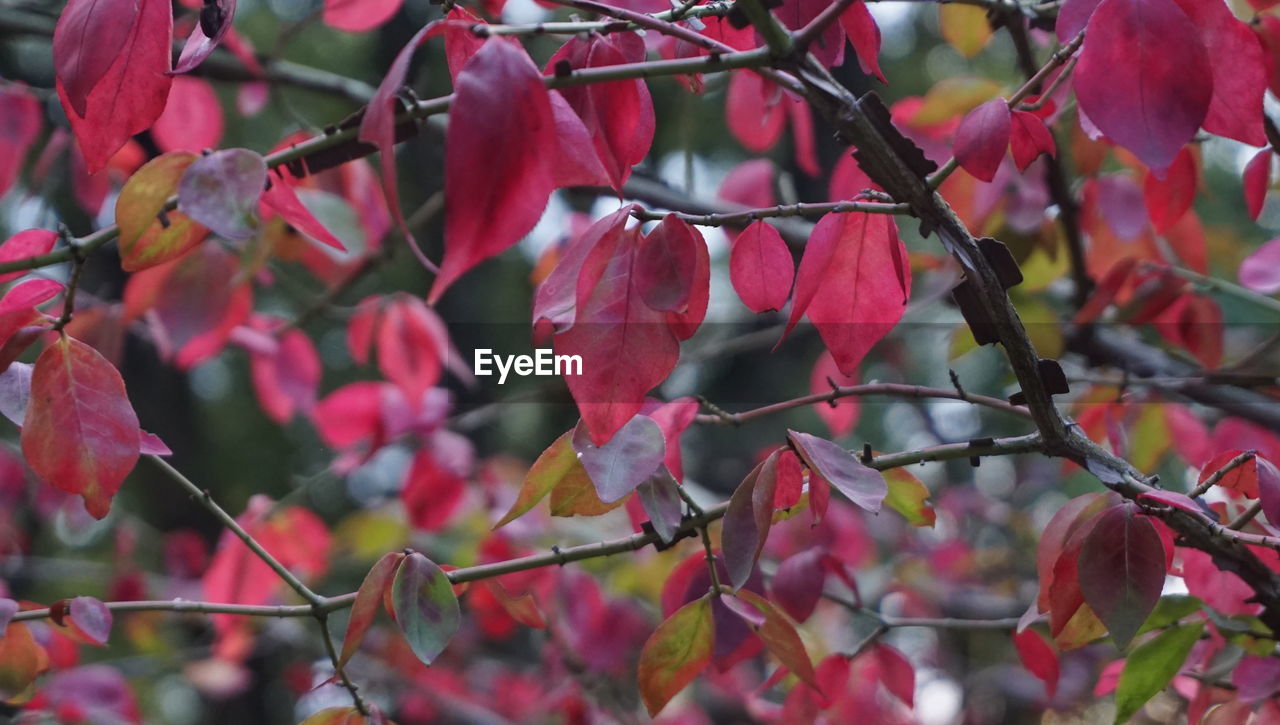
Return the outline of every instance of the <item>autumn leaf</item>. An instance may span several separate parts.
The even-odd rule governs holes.
[[[657,628],[645,643],[640,655],[638,677],[641,697],[650,715],[655,715],[702,671],[710,661],[714,642],[714,632],[711,613],[711,595],[708,594],[679,608]]]
[[[57,488],[82,496],[89,513],[99,520],[107,515],[114,496],[139,457],[140,433],[137,417],[126,393],[124,382],[115,367],[94,349],[75,339],[61,336],[38,357],[31,378],[31,397],[26,410],[21,437],[22,450],[28,464],[43,481]]]
[[[453,587],[445,573],[435,564],[420,553],[415,552],[406,555],[396,570],[391,586],[391,600],[394,606],[393,615],[406,641],[417,657],[425,664],[431,664],[447,645],[459,628],[461,615]]]
[[[1079,585],[1085,600],[1107,627],[1117,646],[1122,649],[1126,647],[1157,603],[1165,580],[1165,554],[1164,545],[1150,520],[1127,504],[1110,508],[1100,515],[1084,540],[1079,559]]]
[[[356,593],[342,644],[337,667],[344,667],[358,649],[372,623],[378,608],[382,603],[386,592],[393,586],[393,582],[406,555],[400,552],[389,552],[379,559],[366,575]]]

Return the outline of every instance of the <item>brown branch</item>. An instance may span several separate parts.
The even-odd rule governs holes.
[[[846,397],[859,397],[876,395],[920,399],[947,399],[967,402],[1027,418],[1031,415],[1025,407],[1013,405],[1004,400],[987,396],[964,393],[952,390],[913,385],[885,383],[865,384],[839,387],[827,392],[808,395],[737,413],[709,414],[699,414],[695,420],[702,424],[720,424],[739,425],[763,417],[785,411],[810,405],[834,401]]]

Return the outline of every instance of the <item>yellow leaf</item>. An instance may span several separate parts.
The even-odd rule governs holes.
[[[954,76],[939,81],[926,93],[922,105],[911,120],[913,124],[926,126],[944,122],[959,117],[1001,93],[1002,86],[995,81],[985,78],[973,76]]]
[[[993,36],[993,31],[986,15],[986,10],[979,6],[950,3],[939,6],[939,26],[943,38],[965,58],[971,58],[981,52]]]

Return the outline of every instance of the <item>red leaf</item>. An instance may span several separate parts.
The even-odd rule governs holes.
[[[472,454],[470,445],[464,438],[449,436],[439,451],[424,446],[418,450],[409,469],[401,495],[410,523],[415,530],[431,532],[439,531],[449,523],[465,496]]]
[[[643,303],[637,288],[636,256],[639,239],[638,228],[602,237],[585,257],[576,286],[576,313],[573,327],[556,335],[555,348],[558,354],[581,355],[583,374],[566,377],[566,381],[595,444],[602,445],[641,409],[646,394],[666,378],[677,362],[680,347],[664,313],[653,310]]]
[[[407,226],[400,206],[396,178],[396,167],[394,149],[396,138],[396,116],[402,107],[397,95],[404,86],[411,61],[416,50],[427,40],[443,32],[446,26],[440,22],[432,22],[418,31],[398,53],[368,105],[360,125],[358,139],[376,145],[380,155],[381,177],[388,208],[409,243],[414,244],[412,235]],[[356,5],[356,0],[346,0],[342,5]],[[399,5],[400,0],[391,0],[395,5]]]
[[[541,216],[554,185],[551,166],[542,150],[556,146],[555,127],[549,98],[538,69],[520,46],[498,37],[489,39],[458,75],[445,156],[446,189],[445,255],[428,300],[433,305],[448,287],[470,268],[510,247],[531,230]]]
[[[668,214],[657,227],[644,237],[636,254],[635,266],[636,286],[644,302],[653,310],[678,312],[686,310],[692,291],[697,254],[697,246],[702,240],[690,226],[672,214]]]
[[[1175,255],[1177,261],[1194,271],[1204,274],[1208,274],[1207,243],[1205,232],[1195,211],[1189,209],[1177,222],[1164,233],[1165,240]]]
[[[89,48],[106,49],[115,60],[101,63],[98,79],[87,87],[78,77],[75,96],[71,95],[60,73],[57,82],[59,97],[84,157],[88,173],[95,173],[105,167],[109,159],[135,134],[147,129],[163,112],[172,77],[168,73],[171,68],[172,9],[169,0],[139,0],[135,3],[118,0],[112,4],[124,7],[122,14],[110,19],[111,28],[97,29],[99,12],[93,11],[95,34],[91,41],[83,37],[89,32],[84,27],[68,36],[67,42]],[[128,32],[113,42],[107,39],[120,35],[120,17],[128,17]],[[97,0],[80,0],[79,7],[97,7]],[[70,57],[55,49],[55,57],[65,59]],[[105,15],[100,22],[109,23]]]
[[[1045,684],[1047,699],[1052,700],[1056,692],[1060,675],[1060,667],[1057,655],[1045,639],[1036,630],[1028,628],[1014,634],[1014,643],[1024,667]]]
[[[291,420],[296,413],[308,414],[315,405],[317,390],[322,374],[321,362],[314,346],[309,337],[302,330],[292,329],[279,336],[277,348],[271,353],[251,352],[250,357],[251,378],[260,404],[267,416],[278,423],[284,424]]]
[[[1101,0],[1065,0],[1060,8],[1057,20],[1055,24],[1055,31],[1060,42],[1064,44],[1068,43],[1085,28]]]
[[[289,223],[308,237],[339,251],[347,251],[343,243],[328,230],[299,199],[294,188],[295,181],[286,171],[277,170],[275,174],[269,176],[270,187],[262,195],[262,202],[276,211]]]
[[[1251,218],[1256,221],[1262,211],[1270,184],[1273,149],[1268,146],[1255,154],[1245,167],[1242,178],[1243,188],[1246,204]]]
[[[1280,239],[1274,239],[1258,247],[1242,262],[1238,271],[1238,278],[1242,286],[1260,294],[1273,295],[1280,291]]]
[[[794,277],[794,262],[785,242],[775,228],[763,221],[756,221],[741,232],[733,242],[730,260],[730,277],[733,287],[744,304],[755,313],[762,313],[781,309],[789,298]]]
[[[855,456],[832,442],[809,434],[788,430],[788,439],[794,449],[811,472],[811,491],[813,487],[813,475],[837,489],[858,507],[877,513],[888,490],[882,474],[878,471],[862,464]]]
[[[806,174],[812,177],[817,177],[821,175],[822,171],[817,159],[815,146],[812,113],[808,103],[784,95],[784,99],[791,129],[797,167]]]
[[[773,187],[774,163],[768,159],[752,159],[739,164],[727,173],[717,192],[717,198],[752,208],[761,208],[775,205],[776,201]]]
[[[5,195],[14,185],[22,168],[27,152],[38,136],[43,122],[43,110],[36,98],[21,84],[13,84],[0,87],[0,196]]]
[[[386,306],[378,324],[376,341],[378,366],[387,379],[399,386],[412,406],[418,406],[425,392],[438,383],[449,354],[448,334],[444,323],[436,313],[419,299],[408,295],[396,295],[393,301]]]
[[[1074,76],[1074,84],[1080,108],[1097,127],[1113,141],[1134,153],[1157,174],[1163,174],[1179,151],[1195,134],[1206,117],[1214,90],[1209,60],[1195,25],[1173,0],[1103,0],[1088,22],[1087,35]]]
[[[109,512],[111,500],[137,461],[139,454],[140,428],[119,372],[95,350],[82,342],[62,336],[42,353],[36,361],[31,380],[31,395],[26,411],[21,436],[22,450],[27,463],[44,482],[68,492],[82,496],[89,514],[100,520]]]
[[[614,188],[619,191],[631,173],[631,167],[644,159],[652,143],[655,124],[652,105],[643,79],[628,79],[560,89],[560,93],[581,119]],[[548,60],[544,72],[551,75],[563,63],[572,69],[595,68],[626,64],[628,60],[624,50],[612,36],[593,35],[589,39],[571,38]]]
[[[381,25],[389,20],[401,7],[403,0],[325,0],[322,18],[325,24],[337,29],[353,33],[365,32]]]
[[[628,205],[611,214],[598,220],[562,248],[560,258],[555,267],[536,290],[533,307],[533,321],[536,325],[541,320],[549,320],[559,332],[572,326],[576,316],[577,286],[583,263],[591,251],[599,244],[617,245],[617,236],[623,233],[633,207]]]
[[[730,132],[748,151],[762,153],[772,148],[781,136],[787,121],[782,99],[782,91],[775,85],[765,80],[754,72],[745,70],[731,73],[726,100],[726,122]]]
[[[556,187],[581,186],[610,186],[612,182],[601,161],[600,154],[596,151],[592,137],[582,120],[559,91],[550,91],[549,96],[556,127],[558,150],[551,159],[553,180]]]
[[[1075,576],[1075,563],[1078,553],[1078,547],[1073,554],[1068,551],[1073,539],[1083,540],[1075,535],[1078,530],[1085,526],[1113,500],[1103,493],[1090,493],[1071,499],[1056,512],[1042,532],[1037,549],[1036,562],[1040,583],[1037,605],[1040,612],[1050,611],[1054,622],[1066,623],[1082,602]],[[1051,607],[1053,595],[1056,591],[1067,589],[1074,593],[1074,604],[1069,611],[1059,611]],[[1069,571],[1059,572],[1056,566],[1060,560],[1069,564]],[[1058,581],[1060,573],[1070,574],[1066,580]]]
[[[1085,537],[1079,559],[1079,583],[1084,599],[1102,622],[1106,624],[1114,642],[1121,649],[1126,647],[1157,603],[1165,580],[1165,549],[1160,537],[1150,520],[1127,503],[1108,509],[1098,516],[1096,523]]]
[[[785,0],[773,11],[777,18],[787,28],[793,31],[799,30],[807,25],[829,6],[828,0]],[[842,63],[844,52],[844,31],[839,23],[830,23],[808,48],[819,62],[828,67],[838,66]]]
[[[899,650],[881,642],[876,642],[873,652],[881,670],[882,683],[889,692],[909,707],[913,707],[915,687],[915,675],[913,666]]]
[[[860,66],[864,73],[875,76],[882,82],[888,83],[879,66],[878,57],[881,45],[881,33],[865,2],[858,1],[851,4],[840,17],[839,21],[855,52]]]
[[[852,432],[860,417],[861,406],[858,398],[851,396],[828,402],[816,403],[813,408],[829,429],[832,436],[837,438]],[[831,353],[824,350],[818,359],[810,376],[810,394],[831,393],[833,380],[837,385],[856,385],[858,381],[857,375],[845,375],[840,372]]]
[[[707,246],[699,231],[690,225],[689,230],[696,239],[692,286],[687,307],[684,311],[667,313],[668,324],[678,340],[686,340],[693,336],[704,321],[710,300],[710,258]]]
[[[1258,472],[1256,458],[1250,457],[1241,464],[1237,465],[1219,479],[1217,486],[1236,491],[1248,498],[1255,499],[1259,497],[1258,486]],[[1197,483],[1202,484],[1208,479],[1222,470],[1233,459],[1245,452],[1239,449],[1231,449],[1223,451],[1214,457],[1201,468]]]
[[[1056,142],[1041,118],[1030,112],[1020,111],[1013,111],[1011,117],[1011,141],[1010,146],[1013,158],[1019,170],[1025,172],[1031,163],[1042,154],[1056,156]]]
[[[217,147],[223,134],[223,119],[221,106],[211,84],[202,78],[182,76],[174,79],[163,113],[156,120],[151,129],[151,134],[157,145],[162,151],[186,150],[196,152]]]
[[[1149,170],[1144,178],[1143,195],[1147,211],[1156,232],[1162,234],[1169,230],[1190,208],[1195,197],[1198,178],[1197,160],[1190,148],[1184,147],[1178,154],[1162,180]]]
[[[58,236],[56,232],[38,229],[32,229],[17,233],[0,245],[0,263],[6,263],[29,258],[45,254],[51,251],[57,240]],[[0,275],[0,283],[7,282],[25,275],[27,271],[16,271]]]
[[[960,166],[976,178],[986,182],[991,182],[1009,147],[1011,134],[1011,117],[1007,102],[1002,98],[996,98],[979,106],[966,115],[958,127],[955,142],[955,157]]]
[[[807,313],[843,373],[854,374],[867,351],[893,328],[901,318],[910,292],[910,270],[905,266],[906,252],[890,216],[864,213],[832,213],[824,216],[812,231],[799,266],[787,332]]]
[[[70,0],[59,17],[53,37],[53,54],[56,77],[66,94],[66,98],[72,110],[83,118],[86,112],[88,95],[105,77],[129,40],[140,13],[140,4],[134,0]]]
[[[174,74],[188,73],[202,63],[218,46],[231,30],[238,0],[205,0],[199,18],[180,54]]]
[[[1244,22],[1236,18],[1226,3],[1194,0],[1175,0],[1197,29],[1207,57],[1215,60],[1207,66],[1212,76],[1212,98],[1202,125],[1205,131],[1241,141],[1253,147],[1267,144],[1263,123],[1263,100],[1267,87],[1267,65],[1259,39]]]

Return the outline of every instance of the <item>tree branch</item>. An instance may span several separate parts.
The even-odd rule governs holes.
[[[1031,415],[1025,407],[1013,405],[1004,400],[987,396],[964,393],[952,390],[913,385],[886,383],[872,383],[850,386],[837,387],[828,392],[813,394],[764,406],[735,414],[729,413],[711,415],[702,413],[695,418],[696,422],[704,424],[716,424],[739,425],[763,417],[785,411],[810,405],[834,401],[841,398],[879,395],[897,397],[927,399],[947,399],[967,402],[1027,418]]]

